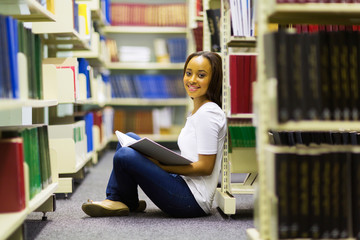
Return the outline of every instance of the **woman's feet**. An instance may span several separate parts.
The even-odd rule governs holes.
[[[106,199],[102,201],[98,202],[90,200],[82,205],[82,210],[88,215],[92,217],[98,217],[117,216],[125,216],[129,215],[130,210],[129,210],[128,206],[123,203],[118,201],[114,201]],[[143,212],[146,208],[146,202],[142,200],[139,201],[139,205],[138,208],[133,212]]]

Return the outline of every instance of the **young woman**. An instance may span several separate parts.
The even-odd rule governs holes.
[[[138,199],[138,185],[152,202],[164,212],[173,217],[197,217],[209,215],[211,209],[220,171],[223,147],[226,130],[226,118],[221,108],[222,80],[222,67],[221,58],[218,54],[211,52],[197,52],[188,56],[184,66],[183,79],[185,89],[193,101],[193,109],[191,114],[187,117],[187,121],[178,138],[178,145],[182,155],[193,162],[188,165],[163,165],[155,159],[150,159],[131,148],[118,146],[113,161],[113,168],[106,191],[106,200],[99,202],[88,201],[82,205],[83,212],[93,217],[108,216],[122,216],[127,215],[131,212],[143,212],[146,207],[145,201]],[[141,139],[136,135],[128,132],[128,135],[136,139]]]

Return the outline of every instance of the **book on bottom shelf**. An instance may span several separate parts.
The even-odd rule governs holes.
[[[274,179],[275,193],[277,197],[277,211],[278,227],[276,235],[281,239],[288,238],[342,238],[342,239],[357,235],[359,230],[357,226],[359,217],[359,210],[355,207],[358,202],[358,192],[356,188],[355,176],[351,176],[354,171],[352,168],[356,167],[357,161],[356,157],[347,147],[329,146],[323,146],[311,147],[299,146],[295,148],[277,148],[274,152]]]
[[[0,213],[4,213],[15,212],[20,211],[26,207],[25,189],[24,168],[24,163],[23,140],[18,137],[17,138],[3,139],[0,140],[0,150],[2,155],[0,163],[0,196],[1,194],[0,203]]]

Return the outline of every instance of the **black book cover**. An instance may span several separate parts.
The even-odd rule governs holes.
[[[352,205],[352,219],[353,233],[353,237],[356,239],[360,239],[360,173],[360,153],[352,153],[351,166],[351,177]]]
[[[219,52],[221,51],[220,42],[220,33],[219,29],[220,19],[221,12],[220,14],[220,9],[208,9],[206,11],[209,27],[211,38],[211,51],[215,52]]]
[[[299,237],[299,208],[300,204],[299,197],[299,168],[298,159],[296,154],[289,154],[289,182],[288,186],[289,200],[289,204],[290,208],[289,213],[290,238],[295,238]]]
[[[332,100],[333,95],[332,93],[330,73],[330,57],[328,39],[328,33],[323,31],[319,32],[320,62],[321,63],[320,70],[320,78],[322,106],[322,111],[321,118],[324,120],[330,120],[331,118],[331,112],[333,111]]]
[[[305,82],[304,85],[308,86],[307,102],[308,104],[307,110],[305,115],[305,119],[309,119],[312,120],[321,118],[322,103],[321,90],[321,81],[320,83],[321,78],[320,63],[321,63],[320,58],[320,45],[319,41],[320,41],[319,33],[313,33],[309,34],[305,40],[308,44],[307,64],[308,70],[308,81]]]
[[[288,165],[289,161],[289,154],[285,153],[277,153],[275,156],[275,179],[276,193],[278,200],[278,235],[280,239],[289,238],[289,214],[290,216],[289,207],[289,177]]]
[[[287,57],[286,32],[282,30],[282,31],[265,34],[264,38],[265,48],[265,71],[268,79],[276,78],[277,82],[277,101],[278,121],[281,123],[288,121],[290,119],[291,105],[290,92],[289,92]]]
[[[310,177],[309,175],[310,181],[310,207],[309,216],[311,220],[309,228],[310,232],[310,237],[316,239],[320,238],[322,234],[321,230],[322,210],[322,196],[321,192],[322,188],[322,171],[323,167],[322,165],[323,161],[321,159],[320,154],[312,154],[309,161]]]
[[[342,100],[343,96],[341,88],[340,67],[340,32],[329,32],[329,38],[330,60],[330,73],[331,81],[332,95],[331,99],[333,108],[331,120],[341,120],[342,116],[341,115],[342,109],[344,108]]]
[[[346,199],[340,199],[340,182],[344,179],[341,179],[340,170],[340,153],[338,152],[334,152],[330,153],[331,157],[330,161],[332,165],[331,168],[331,178],[330,176],[331,181],[330,193],[331,215],[330,234],[330,238],[339,238],[340,234],[340,202]]]
[[[340,215],[339,224],[340,222],[339,231],[339,238],[349,238],[351,235],[351,215],[352,211],[351,206],[351,154],[348,152],[341,152],[337,155],[339,156],[340,170],[340,185],[339,192],[340,204],[339,208]]]
[[[332,180],[333,182],[332,175],[332,153],[325,153],[321,155],[322,166],[321,173],[321,197],[322,201],[321,206],[322,217],[321,226],[321,238],[330,238],[330,232],[332,225],[332,217],[331,194]]]
[[[350,120],[350,114],[351,100],[349,69],[349,43],[348,45],[350,34],[349,35],[347,31],[341,31],[339,32],[338,33],[339,37],[340,53],[340,71],[341,93],[341,105],[342,119],[345,120]]]
[[[348,32],[349,36],[349,69],[350,89],[350,93],[351,101],[350,105],[351,111],[351,119],[354,120],[358,120],[359,118],[360,95],[359,88],[360,66],[360,49],[359,34],[358,30],[353,32]]]
[[[287,52],[288,58],[288,69],[289,73],[288,78],[289,82],[289,86],[291,86],[290,95],[292,98],[292,119],[296,120],[296,121],[304,119],[304,109],[306,105],[306,100],[304,96],[304,89],[303,84],[304,86],[307,80],[303,73],[304,69],[303,68],[304,62],[303,55],[307,54],[304,49],[303,42],[304,35],[302,34],[289,33],[287,36],[287,46],[289,47]]]
[[[299,238],[310,238],[310,224],[313,219],[310,219],[310,199],[311,189],[310,180],[311,175],[310,168],[309,163],[310,165],[311,156],[304,154],[297,155],[299,167],[299,206]]]

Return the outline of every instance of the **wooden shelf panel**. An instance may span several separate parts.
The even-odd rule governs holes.
[[[0,13],[5,15],[9,15],[19,20],[26,22],[52,22],[56,21],[56,19],[55,15],[42,6],[42,5],[35,0],[16,0],[18,1],[4,0],[6,1],[1,1],[0,6]],[[25,5],[28,8],[25,12],[23,9]]]
[[[39,193],[32,199],[29,201],[29,205],[27,209],[28,211],[28,213],[30,213],[34,211],[39,207],[55,192],[58,187],[58,183],[53,183],[48,186],[48,187],[44,189]]]
[[[129,33],[150,34],[156,34],[160,33],[165,34],[186,34],[187,30],[186,27],[172,27],[142,26],[106,26],[102,29],[105,34],[116,33]]]
[[[256,47],[256,38],[254,37],[240,37],[232,36],[227,43],[227,46],[230,47]]]
[[[106,105],[119,106],[184,106],[188,104],[189,103],[189,99],[185,98],[174,98],[166,99],[168,98],[160,99],[149,99],[129,98],[114,98],[112,99],[106,103]]]
[[[184,63],[159,63],[155,62],[139,63],[132,63],[114,62],[110,62],[112,63],[107,63],[105,64],[107,69],[114,70],[150,70],[154,69],[159,70],[182,70],[184,66]]]
[[[15,230],[19,228],[22,225],[26,218],[28,213],[26,207],[25,209],[19,212],[12,213],[0,214],[0,239],[6,239],[13,234]]]
[[[281,124],[275,125],[270,126],[269,128],[273,130],[284,131],[329,131],[331,130],[338,131],[347,130],[345,131],[354,130],[360,130],[360,125],[359,121],[296,121],[298,122],[293,121]]]
[[[232,114],[227,117],[230,119],[250,119],[254,118],[255,114],[251,113],[247,113],[242,114]]]
[[[45,44],[52,47],[52,48],[56,48],[57,51],[64,51],[85,50],[90,50],[90,46],[88,41],[84,39],[81,39],[81,38],[78,32],[74,29],[72,31],[66,32],[53,33],[49,33],[49,39],[44,39],[44,44]],[[67,48],[59,48],[58,44],[59,45],[72,45],[71,47]]]
[[[329,3],[324,4],[322,3],[306,3],[304,4],[275,4],[268,9],[269,21],[273,23],[300,23],[309,24],[313,23],[320,24],[358,24],[360,21],[360,4]]]
[[[25,100],[13,99],[0,99],[0,110],[2,110],[14,108],[27,107],[39,108],[53,106],[59,105],[57,100],[43,100],[29,99]]]

